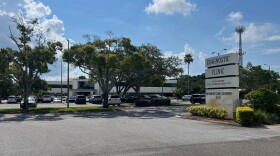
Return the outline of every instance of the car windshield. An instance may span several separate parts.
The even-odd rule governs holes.
[[[78,96],[76,97],[78,98],[85,98],[85,96],[80,95]]]
[[[32,97],[29,97],[28,100],[30,101],[34,101],[36,100]]]
[[[101,96],[94,96],[94,98],[101,98]]]
[[[193,97],[200,97],[200,95],[198,94],[194,95],[191,96]]]
[[[118,95],[115,95],[111,96],[111,98],[119,98],[119,96]]]

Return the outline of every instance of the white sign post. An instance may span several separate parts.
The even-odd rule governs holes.
[[[220,55],[216,57],[212,57],[205,60],[205,65],[207,69],[206,70],[205,75],[206,81],[205,79],[206,97],[206,104],[207,106],[216,107],[223,107],[227,109],[228,116],[227,117],[232,119],[234,118],[235,110],[236,107],[239,103],[239,68],[238,61],[239,63],[238,54],[236,53],[232,53],[230,54]]]

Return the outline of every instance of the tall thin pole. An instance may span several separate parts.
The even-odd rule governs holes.
[[[271,76],[270,64],[269,66],[269,70],[270,76]],[[271,89],[271,77],[270,80],[269,84],[270,82],[270,91]]]
[[[190,90],[189,87],[189,76],[190,78],[189,73],[189,66],[190,64],[188,62],[188,95],[190,95],[189,90]]]
[[[62,102],[62,91],[63,93],[62,88],[62,58],[61,61],[61,104]]]
[[[239,35],[239,53],[238,51],[239,59],[239,64],[242,68],[243,66],[243,56],[244,54],[242,50],[242,34],[245,30],[245,27],[243,26],[238,26],[238,28],[237,26],[235,30]]]
[[[67,108],[69,108],[69,56],[68,54],[67,68],[67,100],[68,98],[67,103]],[[69,49],[69,39],[67,39],[68,43],[68,51]]]

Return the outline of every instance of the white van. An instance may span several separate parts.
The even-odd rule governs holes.
[[[115,106],[117,104],[119,107],[121,103],[121,99],[119,95],[109,95],[108,100],[108,105],[112,105]]]

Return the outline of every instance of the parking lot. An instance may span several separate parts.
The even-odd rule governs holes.
[[[54,107],[67,107],[67,103],[64,101],[61,103],[56,103],[58,102],[54,103],[53,102],[51,103],[38,103],[37,106],[39,108]],[[7,104],[6,100],[2,100],[2,104],[0,104],[0,109],[3,108],[20,108],[20,104],[19,102],[17,103],[13,103]],[[72,107],[82,107],[93,106],[97,106],[97,104],[92,104],[88,102],[85,104],[81,104],[69,103],[69,106]],[[100,104],[99,105],[100,107]]]

